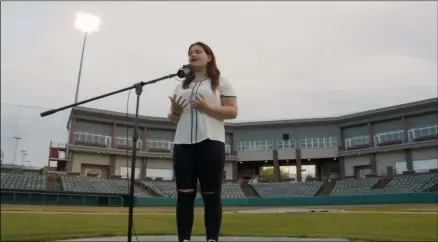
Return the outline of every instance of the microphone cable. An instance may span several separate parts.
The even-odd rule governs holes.
[[[127,177],[128,187],[128,195],[130,195],[130,185],[131,187],[130,178],[130,169],[127,168],[131,167],[129,165],[129,118],[129,107],[130,95],[132,90],[131,88],[128,92],[127,104],[126,109],[126,141],[125,139],[126,150],[125,148],[126,154],[125,152],[126,158]],[[132,225],[133,233],[136,238],[136,241],[139,242],[139,240],[135,230],[134,221],[134,216],[133,214]],[[132,146],[136,148],[136,144],[133,143]],[[135,165],[133,169],[133,167],[130,168],[135,170]],[[134,198],[135,196],[135,189],[134,191]],[[131,137],[131,141],[132,139],[134,137]],[[134,171],[134,175],[135,177],[135,173]]]

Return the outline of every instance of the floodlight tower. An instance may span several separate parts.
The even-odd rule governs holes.
[[[78,101],[78,98],[80,82],[81,76],[84,53],[86,42],[88,34],[92,33],[93,32],[97,32],[100,26],[101,22],[100,18],[91,14],[86,13],[82,12],[78,12],[76,16],[75,24],[75,28],[83,32],[84,34],[84,38],[83,42],[82,51],[78,76],[76,89],[75,98],[75,103],[79,102]]]
[[[17,150],[19,141],[23,138],[16,136],[12,138],[15,139],[15,146],[13,160],[13,164],[15,164]]]
[[[23,149],[22,151],[21,149],[22,157],[21,166],[24,166],[25,164],[25,160],[27,159],[25,159],[27,155],[27,151]]]

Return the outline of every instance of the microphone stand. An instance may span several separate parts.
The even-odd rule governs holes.
[[[143,90],[143,86],[155,83],[163,80],[173,78],[179,74],[172,74],[165,76],[150,81],[144,82],[139,82],[131,86],[115,91],[102,95],[92,98],[59,108],[55,109],[49,110],[40,114],[41,118],[66,109],[81,105],[90,102],[110,96],[126,91],[133,89],[135,89],[137,97],[136,102],[136,110],[134,122],[134,126],[132,144],[133,144],[132,149],[131,175],[130,179],[129,204],[128,234],[128,242],[132,242],[133,211],[134,203],[135,167],[137,151],[138,131],[138,123],[139,109],[140,97]]]

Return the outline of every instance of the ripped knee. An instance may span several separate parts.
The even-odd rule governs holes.
[[[221,205],[221,190],[216,190],[218,191],[205,192],[201,192],[201,193],[205,206],[209,207],[210,206],[216,207]]]
[[[215,191],[205,192],[201,192],[201,194],[205,201],[207,198],[207,200],[214,199],[212,200],[220,199],[221,195],[221,190],[217,190]]]
[[[179,201],[184,202],[192,203],[195,199],[196,195],[196,190],[194,189],[177,189],[177,197]]]
[[[195,191],[195,189],[178,189],[177,191],[180,193],[194,193]]]

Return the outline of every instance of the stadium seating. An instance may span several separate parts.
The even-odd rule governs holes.
[[[407,175],[397,176],[392,179],[384,188],[372,189],[368,189],[361,194],[391,194],[408,193],[423,192],[427,191],[435,186],[438,182],[438,174],[434,173],[425,173],[423,174]]]
[[[261,197],[300,197],[315,196],[320,189],[322,188],[323,184],[322,182],[303,182],[301,183],[258,183],[252,185],[257,192]]]
[[[177,195],[176,183],[172,182],[153,182],[147,181],[149,182],[143,182],[143,184],[147,186],[154,191],[164,197],[176,197]],[[239,184],[228,183],[224,183],[222,186],[222,192],[221,197],[224,198],[244,198],[245,196]],[[200,199],[201,195],[198,190],[197,195]]]
[[[403,175],[394,177],[385,187],[381,188],[371,188],[375,185],[380,181],[380,178],[366,178],[357,180],[351,179],[347,179],[339,181],[336,184],[330,195],[333,196],[364,195],[379,194],[394,194],[407,193],[424,192],[428,191],[438,184],[438,174],[434,173],[423,173],[425,174]]]
[[[347,179],[338,181],[330,194],[332,196],[342,196],[355,195],[362,194],[371,189],[371,187],[378,183],[380,179],[381,178],[376,178],[372,177],[374,178],[365,178],[356,180],[354,179]]]
[[[155,192],[164,197],[176,197],[177,193],[176,186],[176,184],[172,182],[147,182],[143,181],[142,183],[146,186],[148,187]]]
[[[63,190],[71,192],[92,193],[97,193],[120,194],[124,194],[128,193],[128,181],[124,180],[111,180],[95,179],[84,177],[78,177],[62,176],[61,179],[63,186]],[[143,191],[140,187],[134,186],[134,192],[136,196],[151,196],[147,192]]]
[[[2,171],[1,176],[1,188],[4,189],[12,189],[35,190],[45,190],[46,188],[46,183],[47,179],[45,176],[37,174],[15,173],[3,173]]]
[[[79,192],[92,193],[97,192],[89,178],[83,177],[76,177],[62,176],[61,179],[62,184],[63,188],[64,191],[73,192]]]
[[[222,186],[222,195],[220,195],[224,198],[244,198],[245,196],[245,195],[240,186],[240,184],[230,183],[224,183]]]
[[[127,180],[106,180],[96,179],[91,181],[98,192],[107,193],[121,194],[125,194],[129,193],[129,181]],[[135,185],[134,186],[134,192],[135,196],[150,196],[150,195]]]
[[[391,194],[410,193],[434,191],[438,190],[438,173],[425,173],[421,174],[401,175],[395,177],[385,186],[380,184],[380,178],[376,177],[371,177],[360,179],[347,179],[338,181],[329,195],[334,196],[368,195],[375,194]],[[67,192],[86,193],[127,194],[129,183],[127,180],[110,180],[66,175],[60,177],[62,185],[62,190]],[[315,196],[323,187],[323,182],[309,182],[291,183],[261,183],[251,184],[260,197],[302,197]],[[8,189],[33,190],[47,190],[47,176],[38,174],[26,173],[7,173],[1,172],[1,189]],[[155,193],[163,197],[177,197],[177,191],[175,182],[165,181],[143,181],[143,186],[147,187],[147,189],[136,185],[134,188],[135,196],[151,196],[148,191]],[[222,186],[222,198],[245,198],[245,194],[238,183],[224,183]],[[202,198],[198,189],[197,198]]]

